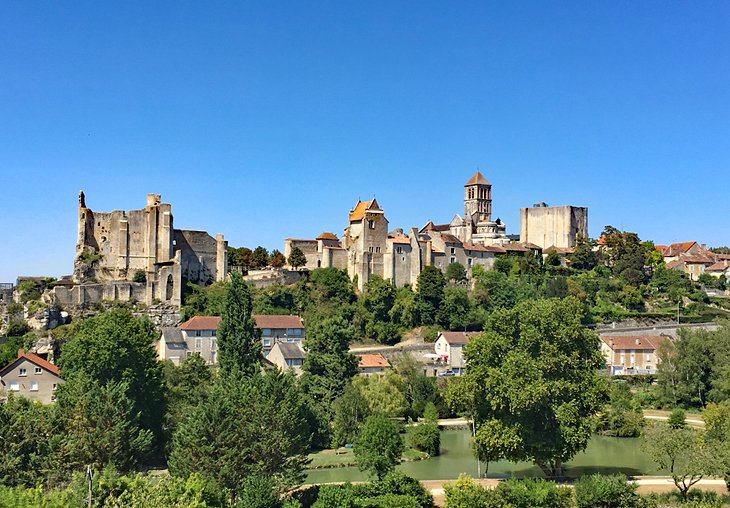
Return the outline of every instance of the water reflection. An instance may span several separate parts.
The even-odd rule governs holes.
[[[623,473],[630,476],[660,474],[665,472],[658,470],[655,465],[641,449],[638,438],[613,438],[595,435],[591,440],[586,451],[578,454],[565,467],[566,476],[573,477],[599,472],[604,474]],[[418,480],[455,479],[462,473],[477,477],[477,463],[471,452],[470,441],[471,437],[468,430],[443,430],[441,434],[442,455],[427,460],[400,464],[399,469]],[[515,463],[502,461],[489,464],[488,477],[493,478],[543,476],[542,471],[531,463],[521,462]],[[366,476],[355,467],[323,469],[309,471],[307,483],[367,480]]]

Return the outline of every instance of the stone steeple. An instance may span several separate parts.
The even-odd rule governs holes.
[[[478,171],[464,184],[465,193],[464,198],[464,208],[465,220],[470,221],[473,226],[481,222],[491,222],[492,203],[491,196],[491,185],[481,173],[482,172]]]

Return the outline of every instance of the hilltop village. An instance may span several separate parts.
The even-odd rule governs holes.
[[[607,225],[598,238],[589,239],[587,207],[538,204],[520,210],[519,235],[493,214],[493,187],[479,170],[463,184],[464,209],[448,222],[426,220],[424,226],[392,229],[379,200],[359,201],[343,217],[344,233],[323,232],[314,239],[285,238],[282,251],[229,246],[223,234],[176,228],[171,205],[148,193],[144,209],[102,212],[87,206],[85,193],[78,194],[78,231],[72,274],[60,278],[24,277],[0,286],[0,421],[11,423],[0,427],[0,472],[15,497],[42,483],[48,496],[79,496],[78,473],[85,470],[91,479],[102,473],[122,483],[117,505],[144,506],[154,494],[169,504],[184,494],[214,500],[210,506],[311,507],[409,506],[431,508],[442,497],[452,504],[465,491],[486,501],[478,506],[512,506],[509,481],[490,492],[466,478],[431,490],[393,468],[402,461],[439,461],[443,432],[464,433],[468,461],[474,452],[480,478],[482,464],[531,461],[547,480],[563,480],[572,470],[564,464],[596,438],[617,440],[640,437],[647,443],[644,461],[666,469],[665,443],[686,440],[670,453],[705,457],[687,476],[672,476],[681,495],[705,475],[730,476],[726,453],[730,426],[728,381],[730,249],[688,242],[660,245]],[[624,476],[608,480],[598,475],[571,490],[539,479],[528,492],[548,489],[565,502],[544,506],[576,507],[581,489],[602,490],[589,482],[610,482],[637,506],[648,506]],[[375,479],[366,488],[348,485],[302,486],[320,481],[321,470],[356,466]],[[700,411],[708,420],[692,420],[709,432],[690,430],[683,410]],[[23,450],[14,447],[20,427],[25,433]],[[153,482],[141,470],[164,469]],[[667,424],[646,425],[647,414]],[[338,505],[340,496],[351,496],[354,503]]]

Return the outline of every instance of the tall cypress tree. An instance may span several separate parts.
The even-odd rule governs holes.
[[[262,354],[262,348],[258,331],[254,328],[254,321],[251,315],[253,306],[249,288],[239,273],[233,272],[227,286],[223,312],[218,331],[219,363],[221,373],[225,374],[240,373],[246,375],[251,375],[258,371]]]

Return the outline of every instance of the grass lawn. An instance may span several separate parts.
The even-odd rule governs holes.
[[[336,450],[332,449],[323,450],[307,455],[312,460],[308,468],[311,469],[356,466],[356,459],[352,449],[340,448]],[[405,450],[402,456],[402,461],[407,462],[409,461],[422,460],[429,458],[428,454],[411,448]]]

